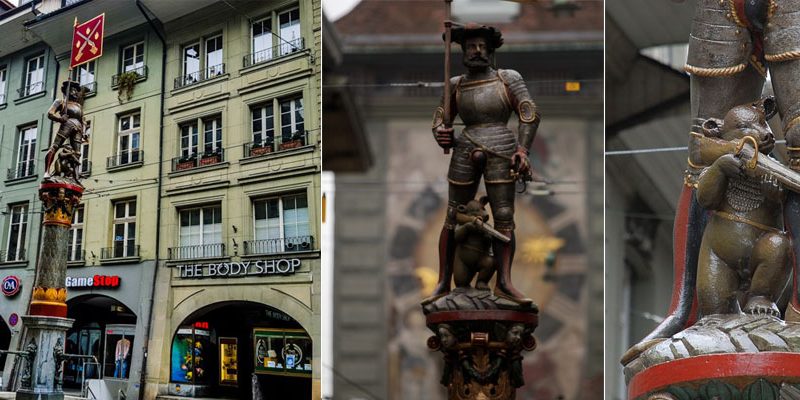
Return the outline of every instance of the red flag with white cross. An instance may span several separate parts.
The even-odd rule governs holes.
[[[72,43],[70,62],[70,69],[100,57],[103,52],[103,44],[104,22],[105,15],[104,13],[78,25],[76,18],[75,22]]]

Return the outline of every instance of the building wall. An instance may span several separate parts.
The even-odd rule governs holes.
[[[320,361],[320,270],[319,266],[320,232],[320,40],[319,36],[320,4],[318,0],[269,2],[253,2],[245,15],[223,3],[218,3],[166,24],[167,52],[162,181],[160,263],[154,310],[164,310],[154,314],[148,361],[147,398],[168,392],[171,342],[176,330],[190,315],[206,306],[225,301],[253,301],[278,309],[298,321],[313,340],[313,359],[312,397],[319,398]],[[220,203],[222,212],[222,236],[226,254],[216,261],[235,262],[259,259],[300,258],[303,266],[293,275],[206,279],[182,279],[176,266],[194,262],[206,262],[210,259],[168,260],[170,249],[179,246],[179,211],[188,207]],[[312,251],[255,256],[244,255],[244,242],[254,239],[253,199],[294,193],[304,193],[307,199],[311,235],[314,239]],[[304,146],[259,156],[246,152],[245,144],[253,142],[250,107],[293,95],[303,95],[304,127],[308,135]],[[243,60],[250,52],[250,27],[248,17],[256,19],[299,4],[305,49],[261,64],[245,66]],[[173,158],[180,156],[180,125],[212,115],[221,115],[224,161],[211,165],[188,169],[174,169]],[[220,32],[223,38],[224,75],[176,89],[175,79],[183,76],[182,46]],[[200,146],[202,150],[203,124],[199,122]]]

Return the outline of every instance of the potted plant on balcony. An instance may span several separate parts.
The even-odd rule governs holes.
[[[215,150],[206,150],[200,160],[200,166],[215,164],[221,162],[221,155],[219,149]]]
[[[134,89],[136,82],[139,77],[139,73],[132,71],[122,73],[117,76],[118,92],[118,99],[120,103],[128,100],[132,97]]]
[[[299,131],[295,131],[292,135],[288,141],[285,141],[280,144],[280,150],[291,149],[301,147],[303,144],[303,133],[305,132]]]
[[[272,137],[268,137],[262,141],[258,141],[253,143],[253,145],[250,150],[250,156],[259,156],[265,154],[271,153],[273,150],[274,140]]]
[[[181,157],[178,161],[175,166],[175,170],[183,170],[193,168],[195,167],[196,159],[196,153],[192,153]]]

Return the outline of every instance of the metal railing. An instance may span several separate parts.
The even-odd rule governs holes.
[[[144,151],[136,149],[138,150],[124,151],[116,155],[110,156],[107,159],[107,168],[113,168],[130,164],[136,163],[143,162]]]
[[[17,89],[17,91],[20,97],[23,97],[35,94],[44,91],[44,80],[39,82],[35,82]]]
[[[168,256],[170,260],[200,259],[207,258],[211,258],[226,257],[225,244],[221,243],[213,244],[198,245],[174,247],[168,249]]]
[[[142,79],[147,77],[148,73],[148,67],[145,65],[142,66],[125,72],[133,72],[137,74],[138,75],[138,79]],[[119,77],[123,73],[112,76],[112,87],[118,85],[119,83]]]
[[[88,94],[97,92],[96,91],[96,83],[94,80],[93,82],[89,82],[84,84],[81,84],[82,87],[86,89],[86,93]]]
[[[177,89],[188,86],[226,74],[225,73],[225,64],[224,63],[209,67],[204,70],[197,71],[193,73],[188,74],[177,77],[174,81],[174,88]]]
[[[30,162],[22,164],[18,164],[17,167],[8,169],[7,178],[9,180],[19,179],[35,175],[34,174],[35,164],[36,163]]]
[[[80,164],[77,172],[78,172],[79,176],[86,177],[90,176],[91,175],[92,167],[92,163],[91,161],[87,159],[83,159]]]
[[[224,149],[220,148],[211,153],[193,154],[187,157],[176,157],[172,159],[172,172],[184,170],[221,163],[225,161],[224,153]]]
[[[85,261],[85,250],[75,251],[72,247],[68,247],[68,256],[67,261],[70,262],[74,262]]]
[[[244,241],[244,255],[259,255],[274,254],[288,252],[312,251],[314,248],[314,236],[301,236],[289,238],[260,240]]]
[[[268,138],[259,142],[258,141],[243,144],[243,157],[255,157],[274,152],[275,151],[287,150],[304,146],[308,144],[308,131],[303,131],[302,133],[297,132],[288,140],[275,143],[273,138]]]
[[[120,258],[139,257],[140,245],[124,245],[118,242],[115,246],[101,249],[101,260],[108,260]]]
[[[247,67],[261,63],[266,62],[283,57],[304,49],[304,38],[298,38],[266,49],[251,53],[243,57],[243,66]]]

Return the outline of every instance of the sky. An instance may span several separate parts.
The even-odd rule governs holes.
[[[330,21],[334,21],[346,14],[361,0],[322,0],[322,4],[324,12],[327,17]]]

